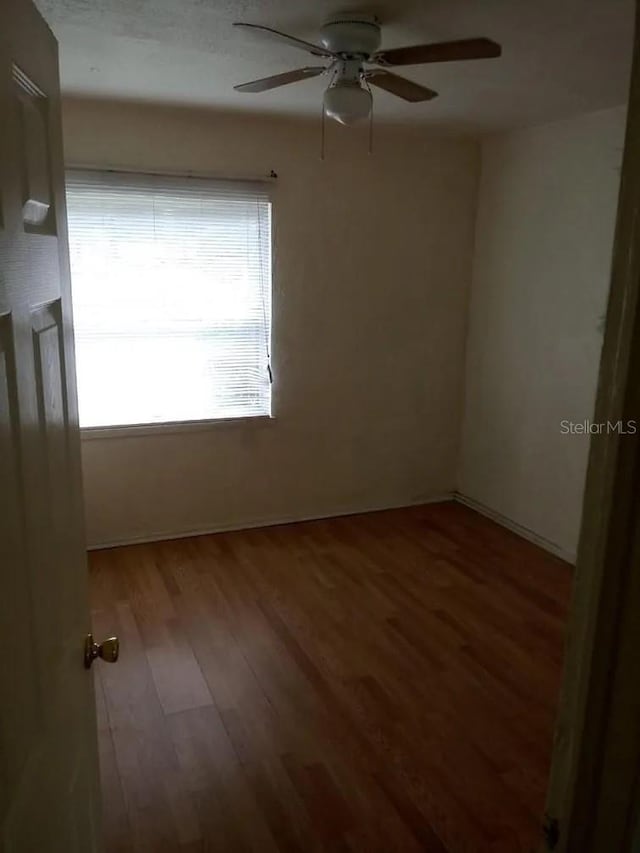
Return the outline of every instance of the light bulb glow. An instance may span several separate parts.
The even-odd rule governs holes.
[[[342,80],[329,87],[324,93],[324,105],[327,116],[345,125],[352,125],[367,118],[370,114],[372,101],[370,91],[361,87],[358,81],[348,81]]]

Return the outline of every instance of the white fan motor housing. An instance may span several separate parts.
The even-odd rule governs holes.
[[[320,41],[323,46],[337,54],[343,54],[351,56],[370,56],[378,50],[381,40],[381,32],[378,20],[373,16],[359,15],[341,15],[331,19],[324,24],[320,32]]]

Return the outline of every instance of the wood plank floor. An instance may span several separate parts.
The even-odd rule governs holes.
[[[118,664],[95,666],[107,852],[292,851],[515,853],[534,849],[543,805],[571,579],[569,566],[459,504],[442,504],[94,552],[90,555],[94,631],[99,638],[118,633],[123,647]]]

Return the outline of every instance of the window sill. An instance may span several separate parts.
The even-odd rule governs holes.
[[[253,424],[260,426],[273,421],[273,415],[256,415],[240,417],[204,420],[154,423],[131,425],[88,427],[80,429],[81,440],[89,440],[113,438],[130,438],[217,430],[224,427],[236,428]]]

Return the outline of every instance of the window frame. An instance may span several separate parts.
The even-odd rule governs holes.
[[[273,404],[271,415],[262,414],[228,418],[216,418],[201,420],[169,421],[129,425],[97,426],[80,427],[80,436],[82,441],[112,438],[129,438],[199,432],[227,427],[234,429],[243,428],[250,424],[261,427],[274,421]]]
[[[232,430],[246,429],[249,424],[261,429],[276,419],[275,406],[275,377],[271,377],[270,414],[245,415],[194,420],[165,421],[130,424],[79,426],[81,441],[108,439],[145,437],[198,432],[228,428]],[[117,172],[144,176],[238,182],[261,183],[268,184],[271,208],[270,220],[271,300],[271,314],[269,321],[271,367],[273,371],[273,328],[275,285],[275,221],[276,215],[275,192],[277,174],[272,170],[269,174],[253,175],[235,175],[204,171],[154,169],[114,165],[96,165],[73,161],[65,164],[63,172],[74,171]],[[74,348],[74,361],[77,360],[75,342],[75,320],[73,324]],[[65,222],[67,217],[65,196]],[[73,300],[71,306],[73,312]]]

